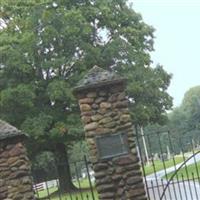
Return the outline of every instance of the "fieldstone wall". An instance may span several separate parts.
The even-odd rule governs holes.
[[[24,137],[25,135],[18,130],[14,127],[0,120],[0,200],[34,200],[34,194],[32,184],[32,180],[30,172],[31,172],[29,158],[28,160],[26,149],[23,143]]]
[[[147,200],[146,196],[139,161],[136,150],[133,127],[132,125],[128,107],[128,101],[124,92],[125,86],[123,82],[113,84],[111,83],[91,88],[84,88],[79,90],[76,95],[79,100],[82,121],[84,125],[86,139],[89,145],[91,156],[91,160],[95,173],[97,191],[101,200]],[[116,132],[122,132],[127,135],[130,152],[128,154],[114,157],[109,159],[99,159],[96,141],[96,138],[99,136],[118,133]]]

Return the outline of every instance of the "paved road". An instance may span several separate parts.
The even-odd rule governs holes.
[[[171,183],[165,193],[165,195],[162,200],[200,200],[200,187],[199,182],[189,181],[184,181],[186,182],[172,183]],[[161,196],[163,192],[163,188],[164,188],[167,182],[160,183],[162,182],[160,181],[159,180],[160,187],[155,187],[151,189],[151,188],[149,190],[150,200],[160,200],[160,196]],[[150,187],[152,186],[152,182],[155,186],[157,185],[155,182],[155,181],[148,181],[148,187]]]
[[[179,180],[179,183],[175,182],[171,183],[166,191],[165,196],[162,200],[200,200],[200,182],[198,181],[188,181],[180,182]],[[165,176],[166,172],[167,174],[175,171],[183,164],[181,163],[175,166],[168,168],[165,170],[161,170],[155,173],[151,174],[146,177],[148,185],[150,198],[152,200],[160,200],[160,198],[167,183],[165,180],[161,181],[163,179],[161,178]],[[195,163],[200,161],[200,154],[197,154],[195,157],[190,159],[186,164],[188,166]],[[188,156],[190,157],[192,154]],[[156,186],[160,185],[159,186],[159,187]]]

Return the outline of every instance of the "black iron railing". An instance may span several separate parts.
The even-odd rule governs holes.
[[[177,174],[182,168],[183,167],[185,166],[187,169],[187,162],[193,158],[195,159],[195,156],[198,154],[200,154],[200,151],[198,151],[195,153],[183,162],[180,166],[174,173],[169,180],[166,185],[161,196],[160,200],[162,200],[164,196],[167,189],[171,183],[175,176],[177,176]],[[192,171],[192,175],[193,177],[192,179],[188,179],[189,182],[192,181],[196,182],[195,181],[194,174]],[[196,187],[194,187],[196,197],[198,198],[198,195]],[[189,188],[191,196],[193,197],[191,190],[191,186],[189,183]],[[187,175],[188,174],[188,170],[186,170]],[[198,172],[198,167],[197,169],[197,174]],[[195,161],[195,165],[197,164]],[[199,180],[199,175],[198,178]],[[178,184],[178,181],[177,182]]]
[[[33,177],[34,181],[34,190],[36,199],[41,200],[39,199],[52,200],[98,200],[97,194],[94,185],[94,174],[92,170],[91,163],[87,160],[86,155],[83,160],[75,162],[70,163],[70,168],[72,180],[67,180],[66,178],[66,181],[72,181],[75,187],[71,190],[66,191],[62,191],[61,187],[59,183],[59,178],[58,171],[56,167],[56,163],[53,167],[55,169],[50,171],[51,174],[46,173],[47,169],[41,169],[32,172]],[[63,164],[59,163],[59,166]],[[39,171],[40,173],[37,172]]]
[[[193,138],[187,139],[183,138],[179,139],[176,138],[169,132],[162,133],[142,134],[136,129],[136,133],[133,135],[136,139],[138,152],[141,162],[141,168],[143,173],[147,196],[149,200],[200,200],[200,150],[198,146],[199,141],[195,141]],[[89,163],[85,156],[84,159],[76,162],[70,163],[70,170],[73,183],[76,187],[76,190],[71,190],[63,192],[60,187],[59,175],[55,162],[55,166],[49,166],[49,170],[43,169],[39,169],[37,173],[33,171],[34,183],[35,181],[34,188],[36,199],[59,200],[98,200],[96,189],[95,190],[94,176],[90,161]],[[62,163],[58,164],[62,166]]]
[[[176,138],[169,132],[159,133],[143,134],[136,128],[135,134],[138,150],[138,154],[140,158],[141,162],[142,169],[147,196],[149,200],[200,200],[200,159],[199,150],[200,152],[199,142],[193,138]]]

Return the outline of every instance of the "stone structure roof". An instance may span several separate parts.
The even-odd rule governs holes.
[[[86,89],[98,87],[107,85],[120,82],[124,82],[125,80],[126,79],[119,76],[113,72],[108,71],[101,68],[97,66],[94,66],[84,77],[83,79],[79,81],[77,85],[74,89],[75,92]]]
[[[0,120],[0,140],[4,140],[8,138],[18,137],[25,136],[27,136],[19,130],[13,126],[4,121]]]

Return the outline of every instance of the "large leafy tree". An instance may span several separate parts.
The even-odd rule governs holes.
[[[176,129],[179,129],[185,132],[186,133],[195,130],[199,130],[200,128],[200,86],[196,86],[191,88],[185,93],[185,94],[183,99],[181,105],[175,109],[173,111],[169,116],[170,121],[169,125],[170,125]]]
[[[189,123],[192,129],[200,129],[200,86],[196,86],[191,88],[185,93],[184,98],[182,102],[181,109],[186,113],[189,120]]]
[[[175,147],[179,147],[179,152],[181,148],[186,151],[191,150],[191,145],[198,145],[200,141],[199,131],[200,127],[200,86],[197,86],[190,88],[185,94],[183,99],[181,105],[173,110],[172,112],[168,114],[169,120],[164,130],[169,129],[173,138],[174,143],[176,143]]]
[[[0,117],[29,133],[32,139],[29,145],[32,149],[32,154],[45,150],[54,152],[58,161],[67,164],[66,151],[72,140],[79,139],[83,132],[80,124],[78,107],[71,91],[75,84],[85,74],[87,70],[96,65],[106,69],[115,71],[128,78],[128,93],[131,100],[133,121],[137,124],[143,125],[149,122],[162,121],[165,110],[171,108],[172,100],[166,91],[170,82],[171,76],[165,72],[161,66],[151,67],[150,53],[153,49],[154,29],[143,22],[142,17],[138,14],[128,5],[126,0],[27,0],[16,0],[11,3],[7,0],[2,0],[1,5],[1,24],[2,28],[0,34],[0,49],[1,53],[0,66],[0,100],[1,110]],[[59,165],[58,170],[64,179],[60,179],[62,190],[68,190],[73,185],[67,185],[66,178],[70,179],[69,171]]]

